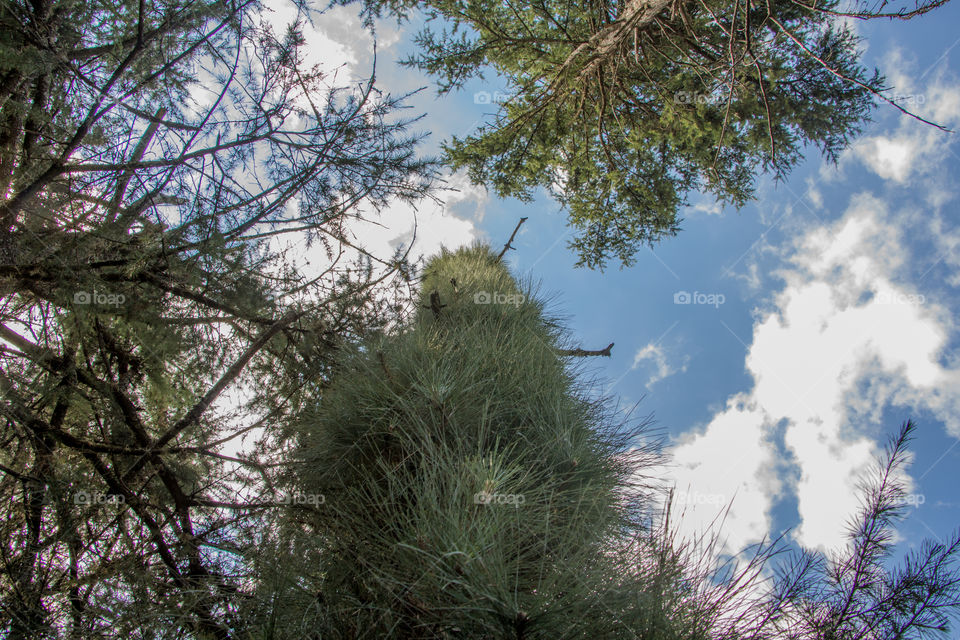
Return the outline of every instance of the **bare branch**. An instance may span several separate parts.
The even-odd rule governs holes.
[[[581,357],[598,356],[611,357],[611,350],[615,343],[610,343],[608,346],[600,350],[585,350],[581,348],[566,350],[558,350],[558,355],[564,356]]]
[[[512,245],[514,239],[521,226],[528,218],[526,217],[521,217],[507,242],[497,257],[497,261],[502,260],[507,251],[514,248]]]

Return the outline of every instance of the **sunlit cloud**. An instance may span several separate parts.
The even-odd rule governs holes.
[[[960,370],[941,363],[953,326],[949,313],[901,276],[907,260],[901,230],[882,201],[865,193],[854,197],[838,222],[812,228],[789,248],[779,274],[784,284],[754,323],[745,362],[754,383],[749,390],[733,395],[705,427],[683,437],[672,450],[675,466],[672,473],[680,495],[695,496],[676,506],[685,508],[683,526],[690,536],[712,524],[732,499],[733,503],[724,525],[728,552],[736,551],[770,533],[772,509],[787,495],[796,500],[800,524],[791,535],[804,547],[831,549],[843,544],[846,523],[858,506],[856,482],[879,454],[878,433],[894,426],[877,424],[883,407],[896,406],[932,410],[952,434],[960,437]]]

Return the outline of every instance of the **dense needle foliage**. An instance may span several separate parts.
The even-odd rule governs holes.
[[[599,403],[589,400],[557,351],[564,337],[544,316],[542,303],[518,285],[486,246],[439,255],[425,269],[418,315],[405,330],[362,346],[340,362],[333,383],[314,412],[305,414],[298,424],[298,489],[306,495],[322,494],[326,500],[316,514],[315,533],[324,540],[320,592],[329,608],[333,638],[368,632],[372,637],[441,637],[458,629],[469,637],[500,637],[505,633],[544,637],[580,636],[603,625],[607,604],[595,599],[617,576],[615,559],[604,554],[611,540],[633,524],[642,495],[630,487],[638,461],[653,457],[650,449],[626,451],[627,432],[612,428]]]
[[[276,526],[275,543],[263,558],[262,572],[280,578],[260,595],[276,604],[251,619],[251,629],[270,629],[263,637],[338,638],[435,638],[760,639],[905,639],[946,632],[960,602],[960,579],[954,563],[960,550],[960,535],[941,543],[926,543],[889,570],[895,523],[904,514],[902,468],[913,426],[907,422],[863,485],[863,506],[851,521],[848,547],[832,555],[803,551],[781,559],[782,542],[757,545],[738,558],[718,559],[715,538],[697,542],[677,538],[660,508],[660,457],[643,424],[627,429],[601,400],[589,399],[589,386],[565,361],[563,329],[544,314],[543,302],[516,283],[498,257],[482,246],[437,255],[425,269],[418,312],[408,325],[342,353],[323,398],[290,424],[289,482],[299,503]]]

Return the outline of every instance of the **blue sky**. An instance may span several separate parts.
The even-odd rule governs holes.
[[[789,528],[792,543],[829,550],[842,543],[843,525],[857,505],[853,483],[907,417],[920,423],[909,473],[911,504],[899,534],[904,548],[928,538],[944,538],[960,525],[960,500],[954,491],[960,476],[960,328],[954,320],[960,307],[960,203],[954,176],[960,175],[960,152],[955,138],[902,115],[891,106],[878,106],[872,122],[834,168],[812,149],[784,183],[761,179],[756,200],[738,212],[697,196],[683,214],[682,232],[652,249],[640,251],[635,266],[620,270],[614,263],[604,272],[575,269],[564,212],[545,195],[529,203],[497,199],[453,175],[445,206],[426,203],[417,210],[417,250],[424,254],[481,239],[501,247],[521,216],[528,217],[508,258],[517,275],[537,279],[584,348],[600,348],[614,341],[613,357],[592,359],[589,368],[626,407],[640,400],[637,416],[653,413],[676,461],[667,471],[687,509],[680,527],[693,534],[733,498],[725,532],[731,550]],[[854,28],[865,38],[865,64],[880,67],[903,102],[924,116],[954,129],[960,127],[960,5],[954,3],[914,21],[857,23]],[[432,133],[427,151],[449,136],[469,133],[496,107],[474,99],[503,89],[494,78],[471,82],[462,92],[438,99],[428,79],[393,62],[408,52],[414,28],[384,24],[378,30],[378,83],[394,93],[428,86],[411,100],[412,113],[426,113],[419,128]],[[365,77],[371,67],[370,39],[363,35],[352,9],[339,8],[319,18],[308,38],[311,58],[336,71],[338,80]],[[414,211],[400,204],[382,213],[381,226],[358,225],[357,237],[374,251],[410,241]],[[278,4],[274,20],[282,23],[290,11]]]

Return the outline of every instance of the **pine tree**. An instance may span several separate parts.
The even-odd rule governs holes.
[[[669,0],[506,2],[482,0],[363,0],[366,12],[405,15],[420,8],[428,21],[417,37],[419,51],[406,62],[435,76],[441,93],[461,87],[470,79],[494,74],[506,87],[477,131],[448,140],[445,157],[453,168],[465,168],[476,183],[487,185],[500,196],[529,200],[537,187],[547,189],[567,210],[579,266],[603,267],[611,258],[629,266],[639,248],[676,234],[689,195],[704,191],[724,203],[741,207],[753,197],[757,179],[765,173],[781,179],[802,159],[805,146],[816,146],[833,162],[869,119],[874,98],[892,102],[881,74],[862,65],[857,38],[843,20],[916,17],[942,5],[945,0],[925,0],[896,12],[884,3],[790,0]],[[491,91],[477,95],[491,103]]]
[[[623,571],[608,542],[637,527],[638,508],[649,496],[633,483],[638,468],[657,459],[650,443],[629,451],[627,441],[638,432],[618,428],[599,402],[590,398],[562,355],[564,335],[544,314],[543,303],[519,285],[493,252],[482,246],[439,254],[424,270],[420,307],[413,321],[401,330],[363,345],[339,362],[330,387],[314,411],[305,413],[290,429],[295,445],[296,488],[306,496],[323,495],[323,503],[299,520],[311,534],[320,558],[312,573],[325,616],[316,637],[493,638],[632,637],[609,608],[629,609],[629,603],[609,596]]]

